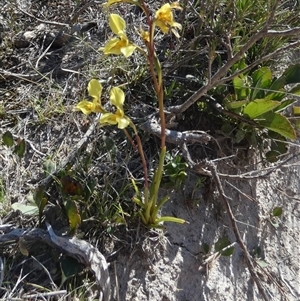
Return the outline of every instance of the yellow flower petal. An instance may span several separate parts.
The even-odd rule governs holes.
[[[127,116],[125,116],[121,118],[119,117],[117,117],[118,127],[119,129],[123,129],[127,127],[130,123],[129,117],[128,119]]]
[[[121,38],[113,38],[107,42],[107,43],[103,49],[101,50],[105,53],[103,54],[113,54],[118,55],[122,54],[126,57],[129,57],[133,53],[136,48],[136,45],[130,43],[128,39],[125,34],[120,34]]]
[[[117,123],[116,117],[118,116],[112,113],[104,113],[106,114],[102,114],[100,118],[100,123],[103,124],[107,124],[116,125]]]
[[[140,34],[141,38],[145,41],[144,42],[150,43],[150,36],[149,31],[144,31],[141,27],[140,29]]]
[[[93,79],[89,82],[88,87],[88,91],[89,95],[101,103],[100,101],[101,99],[102,90],[102,86],[100,82],[98,80],[94,79]]]
[[[169,31],[169,27],[164,23],[166,22],[163,22],[158,19],[155,21],[155,24],[160,28],[163,33],[167,34]]]
[[[94,102],[90,102],[90,101],[83,100],[76,105],[75,110],[79,110],[86,115],[90,114],[91,113],[100,113],[104,111],[101,105]]]
[[[125,47],[123,47],[122,46],[121,51],[126,58],[132,55],[134,51],[136,48],[136,46],[132,44]]]
[[[103,50],[104,54],[113,54],[118,55],[122,54],[121,49],[123,45],[120,39],[118,38],[112,38],[112,39],[108,41],[106,45],[104,46]]]
[[[123,106],[125,99],[125,95],[123,91],[119,88],[117,87],[113,87],[110,92],[110,101],[115,107],[123,112]]]
[[[117,35],[119,35],[124,32],[124,31],[126,27],[126,23],[124,19],[118,15],[116,14],[111,14],[109,17],[109,25],[112,31]]]
[[[126,116],[120,116],[117,114],[109,113],[105,113],[107,114],[103,114],[100,119],[100,123],[103,124],[118,125],[118,127],[119,129],[123,129],[127,127],[130,123],[130,119]]]

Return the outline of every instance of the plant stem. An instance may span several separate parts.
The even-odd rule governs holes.
[[[147,190],[149,186],[148,181],[148,170],[146,160],[144,154],[142,143],[140,138],[135,128],[134,127],[134,131],[136,136],[137,145],[136,145],[126,129],[124,129],[124,132],[127,138],[130,142],[134,149],[135,149],[139,152],[142,162],[144,174],[145,182],[144,180],[144,185]]]

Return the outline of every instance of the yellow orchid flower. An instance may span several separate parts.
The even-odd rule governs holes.
[[[173,14],[172,9],[183,9],[179,6],[179,2],[175,2],[171,4],[164,4],[161,8],[156,11],[154,23],[161,29],[164,34],[168,33],[170,28],[171,28],[172,32],[178,37],[179,37],[177,30],[173,28],[176,27],[181,30],[182,28],[181,24],[174,22],[174,18]]]
[[[111,89],[110,94],[110,101],[117,109],[115,113],[107,113],[103,114],[100,118],[100,122],[101,124],[105,124],[118,125],[118,129],[123,129],[127,127],[131,122],[130,118],[127,117],[124,112],[123,107],[125,96],[124,92],[119,88],[115,87]]]
[[[118,55],[122,54],[126,57],[129,57],[133,53],[137,46],[131,43],[128,39],[125,32],[126,27],[126,23],[124,19],[118,15],[116,14],[111,14],[109,18],[109,25],[111,29],[118,37],[117,37],[110,39],[104,47],[104,48],[99,49],[101,50],[106,54],[113,54]]]
[[[141,37],[144,41],[146,43],[150,43],[150,36],[149,31],[145,31],[141,28],[140,27],[140,32],[139,32]]]
[[[101,84],[98,80],[94,79],[93,79],[89,82],[88,87],[88,93],[93,99],[93,101],[90,101],[84,100],[80,102],[76,105],[75,110],[80,110],[85,114],[87,115],[91,113],[104,113],[105,111],[101,104],[102,85]]]

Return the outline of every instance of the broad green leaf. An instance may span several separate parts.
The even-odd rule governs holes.
[[[234,246],[227,248],[227,247],[231,245],[231,243],[227,237],[222,237],[224,238],[220,238],[215,244],[215,251],[220,252],[221,252],[221,255],[225,256],[229,256],[233,254],[234,250]],[[225,251],[222,251],[223,250]]]
[[[11,132],[9,131],[7,131],[3,134],[2,139],[4,144],[9,147],[12,147],[14,143],[13,136]]]
[[[280,105],[280,102],[271,100],[260,99],[256,99],[256,100],[250,102],[244,109],[243,113],[249,117],[250,119],[254,119],[259,116],[271,111]]]
[[[12,207],[14,210],[18,210],[22,212],[22,214],[32,216],[38,215],[39,211],[37,206],[32,204],[28,205],[19,203],[14,203],[13,202]]]
[[[273,216],[276,217],[274,216],[280,217],[281,216],[283,211],[282,208],[283,207],[275,207],[273,210]]]
[[[294,64],[296,65],[289,66],[285,71],[283,74],[286,78],[286,84],[299,83],[300,83],[300,64]]]
[[[80,224],[81,223],[81,219],[78,209],[74,200],[69,200],[71,199],[67,200],[65,208],[66,208],[66,212],[67,214],[71,233],[74,233],[77,228]]]
[[[77,275],[82,269],[82,267],[80,263],[75,259],[71,257],[69,257],[63,256],[60,260],[60,264],[62,276],[61,279],[61,283],[60,287],[63,285],[66,280],[72,277]]]
[[[278,161],[279,157],[277,157],[281,154],[277,151],[271,150],[272,151],[268,151],[265,155],[266,155],[266,160],[267,158],[268,162],[273,163]]]
[[[271,70],[267,67],[263,67],[253,72],[252,77],[253,80],[252,87],[250,95],[250,99],[251,101],[257,98],[263,98],[265,95],[265,89],[269,88],[271,84],[272,79],[272,75]]]
[[[15,146],[14,151],[20,158],[24,157],[25,152],[26,148],[26,144],[24,139],[19,139],[18,138],[17,143]]]
[[[295,131],[293,127],[287,118],[277,113],[269,112],[271,113],[264,114],[262,117],[265,119],[256,121],[262,126],[277,133],[278,133],[284,137],[289,139],[294,140],[296,139],[296,135]]]
[[[268,264],[263,260],[260,259],[256,260],[256,262],[260,267],[264,268],[268,266]]]

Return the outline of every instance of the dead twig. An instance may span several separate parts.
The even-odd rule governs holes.
[[[43,293],[32,294],[26,295],[22,295],[22,298],[27,299],[33,299],[37,300],[40,297],[53,297],[61,295],[65,295],[67,294],[67,290],[58,290],[60,291],[55,291]]]
[[[39,19],[39,18],[24,10],[17,6],[17,9],[26,15],[37,20],[38,21],[42,23],[51,25],[62,26],[69,27],[69,24],[65,23],[56,22],[54,21],[50,21]]]

